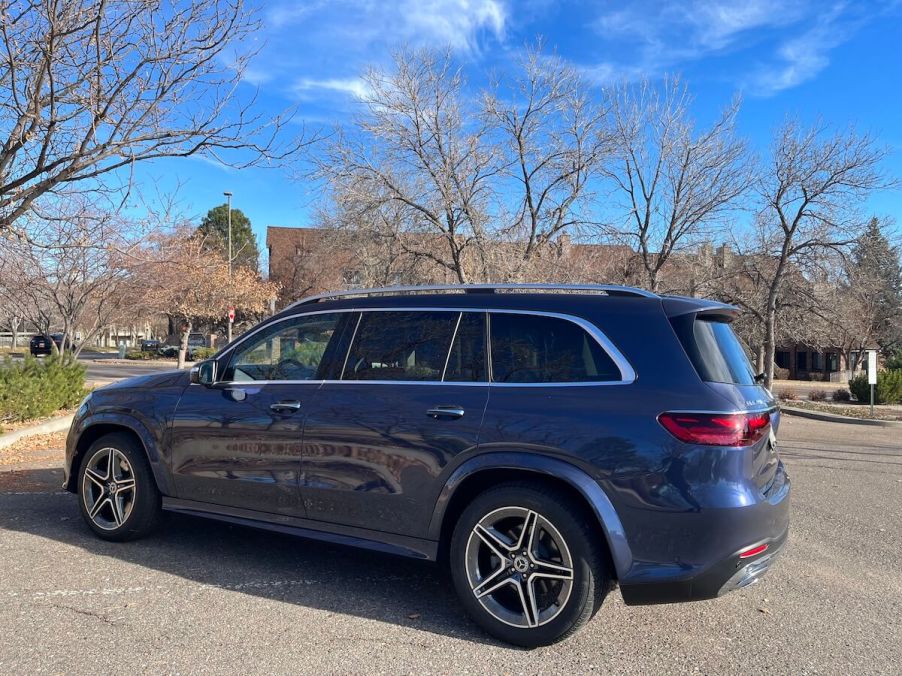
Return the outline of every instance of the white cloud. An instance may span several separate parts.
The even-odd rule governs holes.
[[[790,2],[783,0],[688,0],[666,4],[649,0],[635,0],[622,9],[601,14],[594,26],[602,38],[631,46],[629,61],[610,59],[585,70],[591,78],[595,72],[602,80],[611,78],[632,79],[641,76],[655,77],[698,60],[758,47],[755,60],[749,63],[750,72],[736,74],[736,79],[754,95],[769,96],[816,77],[830,62],[830,51],[849,38],[865,21],[872,20],[898,4],[898,0],[877,0],[867,5],[847,1],[801,0]],[[769,56],[757,57],[761,52]]]
[[[325,90],[350,95],[358,99],[364,99],[369,91],[365,83],[360,78],[353,78],[341,79],[337,78],[321,79],[303,78],[294,83],[293,88],[295,92],[303,97],[306,92],[312,92],[316,90]]]
[[[404,0],[394,2],[381,0],[335,0],[331,2],[315,2],[299,5],[292,1],[272,6],[266,14],[267,28],[278,31],[289,27],[308,26],[320,36],[340,37],[349,41],[340,43],[341,47],[356,50],[379,44],[384,46],[402,42],[440,47],[449,46],[456,51],[470,51],[477,47],[481,35],[486,33],[503,40],[508,14],[506,0]]]
[[[241,80],[253,86],[258,87],[270,82],[273,78],[273,74],[271,72],[261,68],[256,68],[252,66],[247,66],[241,76]]]
[[[478,36],[481,31],[489,31],[498,39],[503,38],[507,13],[505,5],[499,0],[407,0],[398,6],[401,24],[400,30],[404,39],[449,46],[454,50],[469,51],[476,46]]]
[[[830,12],[820,17],[813,27],[799,36],[786,41],[777,50],[777,61],[759,68],[750,79],[750,86],[753,93],[762,96],[769,96],[798,85],[813,78],[829,64],[829,52],[850,37],[854,29],[847,21],[840,25],[841,6],[835,6]]]
[[[639,65],[646,71],[656,72],[689,60],[700,58],[712,52],[728,49],[752,31],[789,25],[804,16],[806,7],[803,1],[788,7],[778,0],[748,0],[743,3],[727,0],[688,0],[684,2],[665,4],[647,1],[636,1],[626,8],[600,16],[595,27],[603,38],[617,38],[635,42],[639,52]]]
[[[777,27],[787,25],[800,19],[805,14],[805,4],[800,2],[787,6],[787,3],[776,0],[758,0],[742,3],[708,0],[685,6],[686,18],[694,28],[694,36],[700,46],[710,49],[721,49],[728,46],[744,32],[756,29]]]

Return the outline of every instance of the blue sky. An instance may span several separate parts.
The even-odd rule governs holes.
[[[502,74],[514,64],[525,45],[539,39],[582,70],[589,81],[600,88],[618,80],[680,73],[695,96],[695,116],[702,122],[710,119],[739,92],[744,100],[738,126],[760,152],[765,152],[772,130],[788,116],[874,132],[892,151],[885,169],[902,178],[902,0],[818,1],[739,0],[625,1],[574,2],[547,0],[335,0],[327,1],[255,0],[265,28],[258,37],[259,53],[241,86],[250,95],[256,88],[262,113],[270,115],[296,105],[295,123],[311,129],[345,123],[356,113],[361,74],[368,65],[386,65],[396,45],[451,47],[475,88],[482,84],[488,70]],[[221,201],[224,189],[234,192],[233,205],[248,214],[263,249],[266,225],[307,226],[317,191],[283,169],[234,170],[200,158],[161,161],[142,168],[137,180],[154,178],[164,190],[178,184],[181,205],[188,214],[201,215]],[[902,191],[876,195],[867,206],[876,213],[902,219]]]

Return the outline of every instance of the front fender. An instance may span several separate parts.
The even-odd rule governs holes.
[[[142,421],[128,414],[116,412],[99,412],[90,414],[77,422],[70,436],[75,442],[92,429],[101,426],[108,426],[124,428],[134,433],[140,440],[145,451],[160,492],[165,495],[173,495],[170,476],[168,468],[160,451],[160,441]],[[70,474],[74,472],[76,468],[72,466]]]
[[[455,492],[466,479],[484,470],[507,469],[532,472],[553,477],[566,482],[581,494],[590,505],[604,532],[618,578],[626,575],[632,564],[633,559],[623,526],[612,503],[597,482],[582,470],[562,460],[536,454],[505,451],[481,454],[467,460],[454,470],[447,480],[437,499],[427,537],[436,540],[440,539],[445,513]]]

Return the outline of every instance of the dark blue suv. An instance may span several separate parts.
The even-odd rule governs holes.
[[[476,285],[457,287],[403,287],[335,293],[302,300],[264,322],[191,371],[141,376],[96,390],[81,404],[68,437],[65,488],[78,494],[86,523],[103,539],[126,540],[148,533],[164,509],[446,563],[464,608],[485,630],[511,643],[532,647],[561,640],[590,619],[615,584],[628,605],[708,599],[756,581],[770,565],[787,537],[790,483],[776,450],[777,409],[770,393],[760,384],[729,324],[737,310],[721,303],[612,286]]]

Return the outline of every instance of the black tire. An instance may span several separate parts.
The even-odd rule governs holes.
[[[587,511],[560,490],[537,483],[516,483],[499,485],[482,493],[464,510],[455,526],[449,550],[451,573],[457,593],[469,616],[491,635],[511,644],[531,648],[552,644],[568,637],[589,621],[600,607],[611,585],[598,530],[593,528]],[[543,524],[538,531],[547,536],[563,538],[565,545],[555,556],[563,562],[563,552],[567,552],[572,563],[572,577],[565,601],[552,603],[547,613],[557,612],[540,622],[541,615],[531,614],[523,595],[514,597],[505,585],[496,594],[509,594],[507,608],[522,600],[523,622],[533,622],[533,626],[516,626],[497,617],[482,604],[494,604],[496,612],[506,612],[503,595],[499,604],[491,594],[484,602],[478,599],[471,585],[472,567],[475,561],[485,561],[485,540],[471,542],[475,527],[486,519],[503,518],[509,507],[539,514]],[[482,580],[482,585],[492,585],[509,573],[513,579],[512,590],[526,590],[532,571],[522,574],[514,570],[514,562],[519,552],[511,552],[510,561],[496,567],[505,571],[488,583],[488,576]],[[550,583],[537,575],[533,578],[532,597],[538,598],[537,585]],[[512,543],[518,534],[512,530],[507,542]],[[494,562],[500,558],[489,553],[490,560]],[[556,592],[551,588],[546,599]],[[549,584],[567,584],[562,581]],[[558,599],[565,598],[562,591]]]
[[[105,540],[120,542],[144,537],[157,527],[161,518],[161,497],[144,450],[130,436],[120,433],[111,433],[96,440],[84,454],[79,467],[77,488],[81,513],[86,523],[97,536]],[[110,459],[114,459],[114,478],[110,482],[108,473]],[[92,517],[89,505],[98,507],[97,514]],[[121,488],[133,479],[133,489]],[[97,477],[103,472],[106,467],[108,477]],[[121,486],[110,490],[110,483]],[[113,505],[113,499],[117,500],[118,512]],[[91,476],[87,476],[89,469],[93,470]],[[101,488],[101,484],[106,484],[106,488]]]

